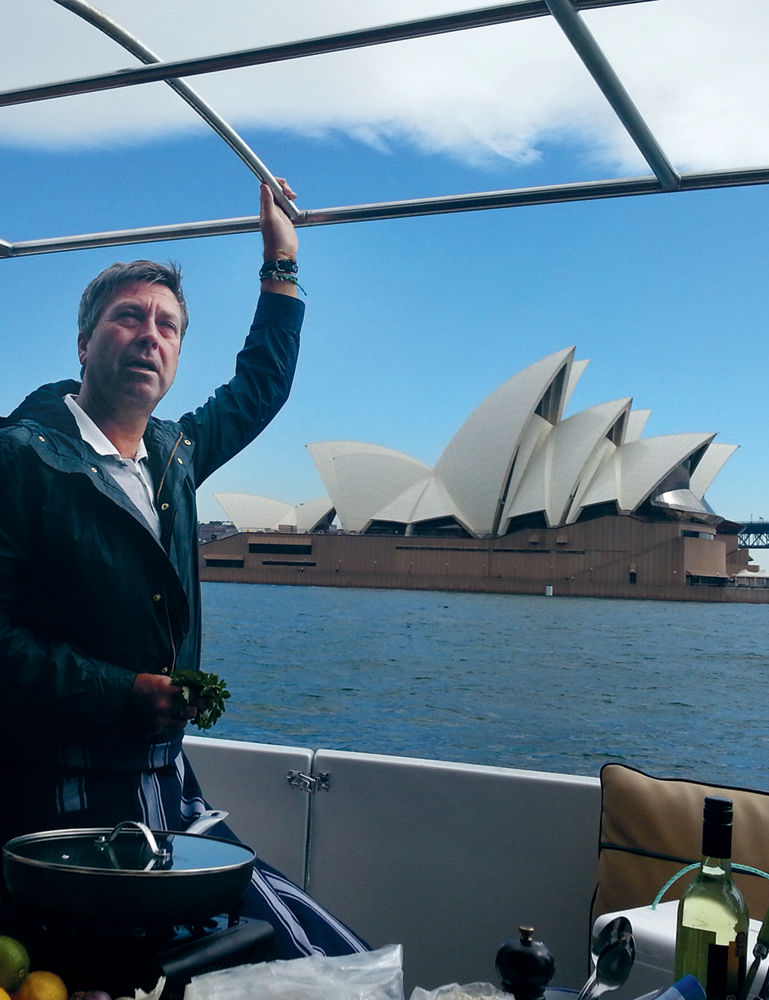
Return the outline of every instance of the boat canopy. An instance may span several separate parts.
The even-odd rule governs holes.
[[[191,78],[261,65],[309,59],[315,56],[451,33],[469,33],[478,28],[519,23],[540,17],[552,20],[597,86],[606,104],[634,144],[649,172],[639,176],[623,176],[495,190],[487,190],[331,207],[305,207],[282,201],[297,226],[303,227],[608,198],[763,184],[769,183],[769,166],[720,170],[684,171],[673,163],[586,22],[585,12],[641,4],[656,5],[661,0],[520,0],[271,45],[166,62],[106,14],[82,0],[50,0],[126,49],[139,63],[128,68],[54,82],[44,82],[0,93],[0,107],[4,108],[76,95],[121,90],[163,80],[207,123],[255,175],[279,193],[279,186],[267,165],[246,142],[189,84]],[[14,234],[0,231],[0,258],[106,246],[258,231],[258,215],[177,223],[162,220],[141,228],[48,237],[34,240],[14,240]],[[667,66],[650,59],[648,76],[665,76]]]

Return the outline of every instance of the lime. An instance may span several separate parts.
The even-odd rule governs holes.
[[[29,972],[29,956],[25,947],[16,939],[6,936],[0,936],[0,988],[10,993],[19,988]]]
[[[68,1000],[68,991],[62,979],[58,975],[46,971],[39,970],[28,973],[21,986],[14,994],[14,1000]]]

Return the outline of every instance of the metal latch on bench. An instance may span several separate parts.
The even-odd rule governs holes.
[[[329,772],[321,772],[316,775],[312,775],[296,770],[289,770],[287,777],[288,783],[293,787],[304,791],[310,794],[323,790],[328,791],[330,787],[330,782],[331,776]]]

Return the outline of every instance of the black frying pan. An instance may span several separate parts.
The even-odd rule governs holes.
[[[76,917],[111,925],[136,927],[190,923],[233,910],[249,884],[255,856],[253,851],[242,844],[192,833],[152,831],[142,824],[129,820],[111,829],[70,829],[41,832],[14,838],[3,846],[3,873],[8,890],[16,904],[47,916]]]

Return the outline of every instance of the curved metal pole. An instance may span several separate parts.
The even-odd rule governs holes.
[[[182,79],[166,79],[167,84],[211,126],[258,178],[269,185],[280,205],[292,221],[296,222],[301,214],[294,204],[286,198],[275,177],[239,135]],[[88,22],[120,45],[145,64],[160,63],[161,59],[151,50],[105,14],[84,0],[53,0],[58,4]]]

